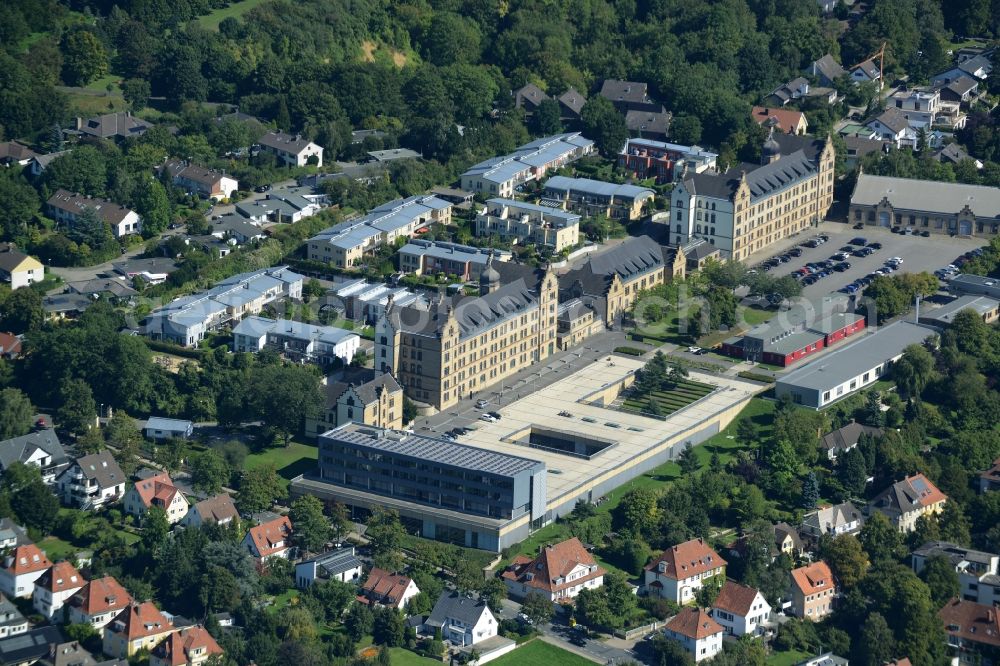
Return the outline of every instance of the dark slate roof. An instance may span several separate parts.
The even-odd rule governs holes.
[[[535,306],[537,299],[527,286],[519,283],[505,284],[495,291],[479,298],[460,298],[454,301],[454,313],[460,329],[460,338],[474,335],[500,321],[517,315]]]
[[[310,560],[307,560],[301,563],[306,564],[315,563],[318,569],[321,569],[331,576],[335,576],[362,566],[362,562],[357,558],[353,547],[335,549]]]
[[[17,524],[11,518],[0,518],[0,541],[5,541],[11,538],[15,538],[17,546],[33,543],[27,534],[26,528]]]
[[[558,101],[578,116],[587,100],[586,96],[571,87],[565,92],[559,96]]]
[[[827,79],[832,81],[845,73],[843,68],[829,53],[822,57],[813,63],[815,70],[821,75]]]
[[[68,461],[65,451],[53,429],[45,429],[22,436],[0,441],[0,468],[5,469],[9,468],[12,463],[25,461],[35,449],[41,449],[50,455],[52,459],[51,466],[57,466]]]
[[[583,295],[604,296],[616,273],[624,281],[629,281],[638,276],[662,267],[667,259],[672,262],[671,254],[673,249],[667,252],[650,237],[645,235],[631,238],[607,250],[590,256],[585,264],[562,275],[559,279],[560,289],[574,291],[578,297]],[[578,282],[581,289],[573,289]]]
[[[647,84],[642,82],[635,82],[607,79],[603,82],[600,95],[613,102],[623,101],[626,102],[645,103],[649,101],[647,94]]]
[[[484,600],[480,599],[474,599],[461,595],[456,592],[444,592],[439,598],[425,624],[434,627],[442,627],[448,618],[459,621],[473,627],[488,609]]]
[[[29,630],[29,631],[5,638],[0,640],[0,664],[10,664],[31,663],[49,654],[50,646],[62,643],[64,639],[59,628],[52,626],[46,626]]]
[[[821,441],[821,445],[825,450],[844,451],[856,445],[863,434],[868,434],[876,437],[880,437],[884,434],[881,428],[867,426],[853,422],[841,428],[824,435]]]
[[[971,159],[967,152],[957,143],[952,143],[945,146],[933,154],[934,159],[941,161],[948,161],[956,164],[966,159]]]
[[[367,368],[365,373],[352,374],[339,381],[327,383],[327,409],[332,408],[345,391],[352,386],[359,397],[366,405],[376,401],[379,390],[386,389],[391,393],[402,390],[391,374],[383,373]]]
[[[95,480],[100,488],[104,489],[125,483],[128,479],[109,451],[105,450],[98,453],[80,457],[76,462],[85,478]]]
[[[533,107],[539,106],[543,100],[548,99],[548,96],[536,85],[532,83],[528,83],[514,92],[516,107],[520,108],[527,104]]]
[[[664,109],[658,112],[635,110],[631,110],[626,113],[626,125],[629,130],[637,133],[659,135],[665,136],[668,134],[672,115]]]
[[[6,596],[0,593],[0,627],[8,627],[12,625],[19,625],[25,623],[26,621],[23,615],[14,603],[9,600]]]
[[[909,126],[908,120],[902,111],[894,107],[890,107],[871,122],[877,121],[884,125],[897,134],[906,130]]]

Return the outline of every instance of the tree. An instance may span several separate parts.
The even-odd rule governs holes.
[[[155,178],[149,176],[141,179],[136,188],[134,205],[137,213],[142,217],[142,233],[147,238],[155,236],[166,229],[172,220],[172,208],[164,186]]]
[[[344,625],[348,633],[355,642],[361,640],[364,636],[372,633],[374,621],[374,617],[371,610],[366,604],[354,603],[350,607],[344,621]]]
[[[840,584],[846,589],[854,588],[863,579],[868,567],[868,560],[861,543],[853,534],[842,534],[830,539],[824,538],[821,547],[822,559],[828,563]]]
[[[158,506],[152,506],[146,512],[143,518],[143,543],[149,551],[155,551],[166,540],[171,528],[164,509]]]
[[[40,468],[15,461],[4,471],[0,487],[2,491],[1,504],[7,504],[18,521],[26,526],[47,534],[53,530],[59,510],[59,501],[42,479]]]
[[[662,634],[657,634],[652,641],[652,650],[654,658],[654,663],[660,666],[694,666],[695,662],[690,653],[677,641],[669,638]]]
[[[59,156],[48,165],[42,177],[42,182],[48,186],[50,190],[65,189],[71,192],[77,192],[92,196],[104,196],[106,188],[108,168],[107,159],[103,153],[93,146],[81,145],[69,153]]]
[[[581,111],[581,118],[585,135],[592,138],[603,155],[610,157],[615,156],[624,144],[628,136],[628,130],[623,115],[605,98],[595,94],[586,102]]]
[[[682,113],[675,116],[672,120],[670,126],[671,140],[684,145],[694,145],[700,143],[702,136],[702,126],[700,121],[697,116]]]
[[[636,488],[629,491],[623,496],[621,501],[614,511],[616,524],[621,526],[622,531],[630,531],[640,534],[649,534],[654,530],[658,522],[660,513],[657,501],[658,497],[654,490],[647,488]]]
[[[700,462],[695,454],[691,443],[687,442],[684,447],[678,458],[678,462],[682,472],[688,476],[692,475],[697,472],[700,467]]]
[[[499,616],[502,609],[502,603],[507,597],[507,589],[505,583],[500,579],[496,577],[491,577],[485,582],[481,591],[482,598],[486,600],[488,606],[495,616]]]
[[[929,589],[908,566],[888,561],[884,561],[871,569],[861,585],[862,590],[871,600],[873,609],[884,616],[896,639],[898,651],[909,656],[914,663],[939,663],[943,657],[945,643],[943,627],[937,615],[938,608],[933,604]]]
[[[294,527],[292,539],[295,544],[305,551],[318,552],[329,539],[331,531],[329,522],[323,512],[323,506],[319,499],[311,495],[305,495],[295,500],[290,507],[289,517]]]
[[[15,333],[27,333],[39,330],[45,321],[45,313],[42,307],[42,298],[39,292],[34,289],[26,288],[20,288],[15,290],[5,298],[0,300],[0,329]]]
[[[313,367],[281,364],[255,368],[250,383],[250,396],[255,396],[254,401],[255,411],[264,423],[282,435],[286,445],[292,434],[299,431],[303,425],[305,418],[315,415],[321,408],[324,402],[317,373]]]
[[[90,386],[81,379],[71,379],[64,383],[60,392],[61,403],[57,409],[55,417],[58,423],[69,432],[79,435],[94,427],[97,409]]]
[[[902,538],[898,530],[889,521],[883,513],[873,512],[859,534],[859,539],[872,564],[895,561],[901,557],[903,550]]]
[[[171,473],[175,473],[179,470],[188,450],[187,442],[181,438],[171,438],[165,441],[158,442],[154,451],[154,462],[165,470]]]
[[[808,510],[815,508],[820,498],[820,492],[819,481],[814,471],[810,471],[803,482],[802,495],[802,507]]]
[[[35,219],[40,207],[38,194],[24,178],[12,170],[5,170],[0,173],[0,199],[6,203],[0,209],[0,234],[7,239],[11,239],[24,232]]]
[[[213,448],[194,457],[190,464],[192,484],[195,489],[211,495],[221,492],[223,486],[228,485],[231,473],[228,463]]]
[[[921,345],[910,345],[905,348],[902,357],[892,366],[892,375],[903,398],[918,397],[934,374],[935,361],[932,355]]]
[[[145,106],[151,94],[150,86],[149,82],[143,79],[132,78],[124,81],[121,86],[123,97],[130,106],[133,112],[142,110]]]
[[[269,509],[275,501],[287,497],[287,491],[283,485],[274,465],[270,464],[243,471],[240,477],[239,489],[237,504],[242,512],[251,514],[256,513]]]
[[[344,539],[350,531],[354,529],[354,525],[351,519],[349,511],[343,503],[337,502],[333,502],[327,506],[330,522],[331,535],[333,539],[338,540]]]
[[[946,557],[938,555],[927,559],[919,575],[929,588],[932,601],[937,608],[943,607],[948,600],[959,595],[960,591],[960,582],[954,567]]]
[[[555,610],[552,601],[541,594],[533,591],[527,594],[522,603],[522,611],[535,625],[547,623],[552,619]]]
[[[84,86],[105,74],[108,68],[108,55],[103,45],[95,34],[86,29],[77,29],[66,34],[63,38],[61,48],[63,55],[63,79],[69,86]]]
[[[758,441],[759,433],[758,428],[750,418],[746,417],[742,417],[737,421],[736,438],[739,443],[749,448],[753,448]]]
[[[387,607],[379,607],[374,611],[373,634],[373,639],[376,644],[392,647],[397,647],[403,645],[404,633],[404,623],[402,615],[396,609]]]
[[[533,114],[532,121],[536,132],[545,136],[557,134],[563,131],[561,119],[561,110],[558,102],[550,98],[545,98],[535,110]]]
[[[31,431],[34,421],[34,409],[26,395],[17,388],[7,388],[0,391],[0,440],[5,440],[24,435]]]
[[[884,617],[878,611],[869,614],[863,626],[861,634],[861,640],[855,642],[856,657],[851,659],[852,663],[856,660],[863,666],[882,666],[892,660],[895,653],[895,638]]]
[[[107,424],[105,433],[108,444],[116,450],[115,458],[127,477],[135,473],[139,463],[139,452],[142,436],[135,423],[124,411],[118,410],[112,417]]]
[[[369,518],[365,536],[369,539],[372,553],[373,563],[378,567],[391,572],[398,571],[402,565],[402,542],[405,532],[396,510],[377,505]]]

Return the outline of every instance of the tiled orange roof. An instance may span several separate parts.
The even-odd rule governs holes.
[[[4,568],[12,575],[20,575],[45,570],[50,568],[52,564],[41,550],[35,544],[28,544],[17,547],[8,557]]]
[[[155,498],[168,507],[174,496],[178,491],[169,476],[166,472],[162,472],[144,479],[138,480],[135,484],[135,488],[139,495],[144,505],[148,508],[152,505]]]
[[[745,618],[749,613],[758,593],[757,589],[739,584],[728,579],[721,589],[712,607],[717,608]]]
[[[525,557],[516,559],[501,576],[507,580],[516,581],[538,589],[555,592],[571,586],[576,586],[589,580],[602,576],[607,572],[596,565],[595,560],[586,550],[578,538],[574,537],[555,545],[546,546],[533,561]],[[579,565],[597,568],[583,576],[570,582],[564,579]],[[555,581],[563,579],[559,584]]]
[[[253,542],[261,558],[265,557],[289,548],[288,539],[292,531],[292,525],[290,519],[286,516],[282,516],[276,519],[263,523],[250,529],[248,535]]]
[[[796,134],[801,122],[803,115],[801,112],[787,109],[754,106],[752,113],[752,117],[758,124],[762,124],[772,118],[776,121],[778,128],[787,134]]]
[[[44,574],[36,581],[36,585],[53,592],[63,592],[69,590],[79,589],[87,582],[73,565],[66,561],[59,561],[51,569]]]
[[[795,584],[803,594],[807,596],[826,590],[835,589],[832,572],[829,566],[823,561],[819,561],[809,565],[792,570],[791,574]]]
[[[128,640],[152,636],[168,632],[173,629],[173,625],[156,607],[153,603],[147,601],[140,604],[132,604],[118,613],[107,627],[112,633],[121,635]]]
[[[648,570],[658,572],[666,577],[681,580],[710,571],[718,567],[724,566],[728,563],[701,539],[694,539],[669,548],[644,568]],[[660,563],[664,563],[664,570],[660,571]]]
[[[131,603],[132,599],[130,595],[118,582],[113,576],[107,576],[90,582],[70,598],[69,603],[88,615],[94,615],[109,611],[115,611],[123,609]]]
[[[908,658],[905,657],[900,659],[891,661],[892,662],[888,662],[883,666],[913,666],[911,662]]]
[[[939,611],[938,616],[943,622],[945,631],[952,636],[967,641],[996,647],[1000,647],[1000,608],[954,598]]]
[[[374,597],[378,601],[393,605],[398,602],[411,582],[409,577],[389,572],[373,566],[363,586],[362,590]]]
[[[210,655],[223,653],[222,649],[211,635],[202,626],[192,626],[180,630],[172,634],[155,648],[152,653],[155,657],[170,666],[184,666],[191,662],[191,652],[196,649],[201,648],[205,650],[198,655]]]
[[[700,608],[689,607],[683,609],[672,619],[666,625],[666,629],[695,640],[702,639],[723,632],[724,628]]]
[[[232,499],[228,494],[222,493],[203,500],[195,504],[192,509],[197,511],[203,522],[221,522],[229,520],[239,520],[239,516]]]

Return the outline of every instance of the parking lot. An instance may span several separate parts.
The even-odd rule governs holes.
[[[747,264],[753,266],[792,247],[799,246],[803,254],[769,270],[776,277],[787,275],[811,262],[821,262],[828,259],[856,237],[863,237],[868,242],[880,242],[883,248],[866,257],[849,256],[846,261],[852,266],[843,272],[835,272],[803,288],[803,296],[809,299],[819,298],[873,272],[882,267],[890,257],[901,257],[904,261],[899,271],[915,273],[925,271],[931,273],[953,262],[959,255],[987,244],[987,239],[954,238],[941,235],[932,235],[927,238],[894,234],[887,228],[871,226],[857,231],[847,224],[827,222],[817,229],[807,231],[794,238],[775,244],[767,254],[760,253],[749,258]],[[820,233],[829,235],[829,241],[814,248],[804,247],[799,244]]]

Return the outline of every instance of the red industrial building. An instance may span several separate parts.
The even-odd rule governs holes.
[[[657,184],[670,183],[675,179],[675,172],[687,167],[691,172],[696,173],[715,168],[717,155],[697,146],[687,146],[640,138],[632,138],[627,140],[618,157],[618,165],[635,178],[643,180],[655,177]]]
[[[866,324],[864,316],[847,312],[829,312],[822,315],[815,313],[813,318],[808,317],[804,307],[780,313],[770,321],[755,327],[744,334],[724,341],[721,348],[722,353],[734,357],[785,367],[789,366],[824,348],[836,343],[864,329]]]

